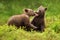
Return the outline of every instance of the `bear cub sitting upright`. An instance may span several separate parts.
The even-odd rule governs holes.
[[[48,9],[46,8],[41,5],[38,9],[38,11],[36,12],[38,15],[39,16],[35,16],[31,23],[38,28],[35,30],[38,31],[43,32],[45,27],[45,20],[44,22],[45,11]]]
[[[31,9],[24,9],[24,13],[20,15],[15,15],[10,18],[7,23],[10,27],[10,25],[15,25],[18,29],[21,25],[22,28],[22,26],[26,27],[26,29],[27,31],[31,29],[30,28],[36,29],[38,27],[36,27],[32,24],[31,23],[29,17],[32,16],[37,16],[37,14]]]

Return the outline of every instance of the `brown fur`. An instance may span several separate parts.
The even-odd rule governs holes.
[[[40,32],[44,31],[45,25],[44,17],[45,15],[45,11],[48,9],[42,6],[41,5],[38,9],[38,11],[36,12],[38,15],[39,16],[35,16],[31,23],[35,26],[39,28],[35,29],[38,31],[42,31]]]
[[[26,27],[27,30],[31,30],[29,29],[32,28],[34,29],[38,27],[36,27],[30,23],[30,21],[29,17],[31,16],[35,16],[36,15],[34,11],[31,9],[25,9],[23,14],[19,15],[15,15],[10,18],[7,23],[10,27],[10,25],[15,25],[18,29],[21,25],[22,28],[22,26]]]

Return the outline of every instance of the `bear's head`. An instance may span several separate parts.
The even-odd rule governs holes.
[[[45,11],[48,9],[45,7],[44,7],[41,5],[38,9],[38,11],[36,13],[40,16],[44,16],[45,15]]]
[[[29,16],[39,16],[31,9],[24,9],[24,12]]]

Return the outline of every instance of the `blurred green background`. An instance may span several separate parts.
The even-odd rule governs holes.
[[[60,0],[0,0],[0,40],[60,40]],[[44,5],[42,6],[47,7],[47,10],[45,16],[45,26],[46,24],[45,32],[42,33],[38,32],[32,32],[34,31],[30,32],[27,32],[21,29],[17,29],[14,27],[10,27],[4,24],[8,23],[7,22],[7,21],[9,18],[10,17],[13,15],[19,14],[23,13],[23,9],[26,8],[30,8],[36,11],[37,11],[37,10],[40,5]],[[31,19],[32,19],[32,18],[31,17]],[[2,25],[2,26],[1,27],[1,25]]]
[[[46,17],[47,17],[51,18],[52,21],[52,17],[55,19],[57,19],[53,17],[59,17],[60,13],[59,10],[60,12],[60,0],[0,0],[0,25],[5,24],[10,16],[17,14],[21,14],[24,8],[30,8],[34,10],[38,10],[36,9],[41,5],[42,5],[48,8],[47,12],[46,13]]]

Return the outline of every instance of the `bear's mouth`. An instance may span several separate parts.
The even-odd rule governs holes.
[[[37,14],[35,14],[35,16],[40,16]]]

